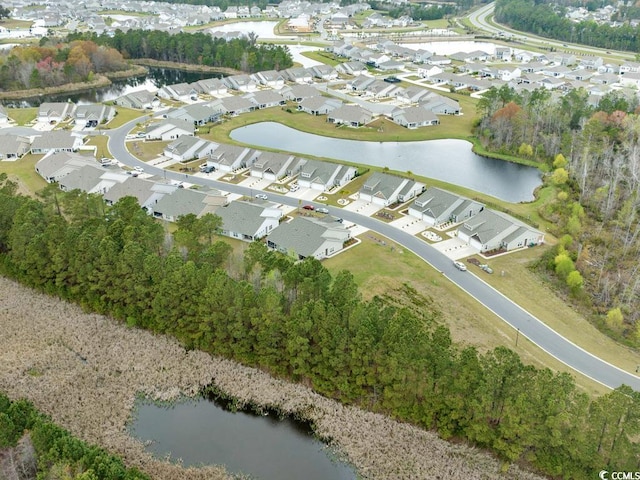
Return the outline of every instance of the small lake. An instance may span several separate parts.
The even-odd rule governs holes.
[[[147,402],[138,402],[130,434],[142,441],[152,441],[147,450],[160,458],[170,453],[171,460],[181,459],[185,466],[224,465],[229,473],[250,475],[252,479],[267,480],[353,480],[357,478],[354,470],[349,466],[334,459],[323,443],[314,438],[306,425],[289,419],[281,420],[272,415],[265,416],[242,412],[234,413],[211,401],[200,399],[180,402],[168,408]]]
[[[275,122],[262,122],[241,127],[232,131],[230,135],[234,140],[259,147],[267,147],[304,155],[311,155],[336,159],[366,165],[385,167],[402,172],[410,171],[415,174],[458,185],[514,203],[534,200],[533,192],[541,183],[541,173],[535,168],[480,156],[472,152],[470,143],[462,140],[449,139],[411,142],[370,142],[338,139],[302,132]]]
[[[138,77],[131,77],[113,81],[111,85],[106,87],[90,89],[73,94],[68,93],[47,95],[32,99],[20,101],[6,101],[6,106],[34,107],[46,102],[65,102],[69,100],[74,103],[81,104],[99,103],[109,101],[134,91],[145,90],[155,91],[164,86],[179,83],[190,83],[207,78],[222,78],[222,74],[194,72],[163,68],[149,68],[148,74]]]

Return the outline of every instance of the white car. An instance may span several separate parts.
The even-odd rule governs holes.
[[[324,214],[328,214],[329,212],[328,208],[320,207],[316,209],[316,212]]]
[[[136,171],[140,173],[144,172],[144,168],[139,166],[135,166],[134,169]]]
[[[457,261],[454,261],[453,263],[456,268],[461,271],[467,271],[467,268],[465,264],[461,262]]]
[[[290,192],[296,192],[300,188],[298,184],[294,184],[289,187]]]
[[[260,193],[255,195],[255,198],[263,200],[268,200],[268,196],[266,194]]]

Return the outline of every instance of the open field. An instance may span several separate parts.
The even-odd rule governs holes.
[[[183,395],[192,396],[212,382],[224,393],[238,399],[240,404],[275,407],[285,415],[298,414],[314,423],[318,436],[331,439],[340,457],[347,459],[370,479],[393,480],[428,478],[435,470],[443,480],[466,478],[540,480],[536,475],[520,471],[516,466],[506,467],[492,457],[478,449],[442,441],[430,432],[321,397],[303,386],[272,378],[263,372],[194,350],[186,352],[174,339],[127,327],[103,316],[85,313],[78,307],[27,289],[0,277],[0,350],[0,387],[11,399],[26,398],[55,422],[83,440],[97,444],[122,457],[127,465],[138,467],[154,479],[231,479],[221,467],[185,468],[155,459],[145,452],[142,443],[129,436],[126,428],[137,394],[172,403]]]

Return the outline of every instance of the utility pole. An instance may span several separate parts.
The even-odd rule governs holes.
[[[520,329],[518,327],[516,334],[515,347],[519,346],[518,345],[518,342]]]

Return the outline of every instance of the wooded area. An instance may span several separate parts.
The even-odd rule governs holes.
[[[16,46],[5,52],[0,53],[0,91],[24,90],[57,86],[69,83],[85,82],[93,79],[94,74],[124,70],[131,68],[116,49],[105,46],[98,46],[93,41],[77,41],[49,45],[43,41],[41,46]]]
[[[279,70],[291,67],[293,62],[286,46],[270,44],[256,44],[257,37],[234,39],[228,41],[203,33],[180,33],[174,34],[156,30],[129,30],[125,33],[117,29],[113,37],[105,34],[98,36],[94,33],[73,33],[68,36],[68,41],[79,40],[90,40],[100,45],[116,48],[126,58],[147,58],[164,61],[220,67],[226,67],[250,73],[274,69]]]
[[[503,23],[514,29],[553,39],[608,49],[635,52],[640,51],[640,27],[633,27],[629,24],[613,27],[606,23],[600,24],[594,21],[583,21],[576,23],[564,17],[564,7],[558,5],[556,1],[520,0],[497,0],[495,7],[495,18],[498,22]],[[626,16],[637,13],[632,10],[626,10],[621,13],[623,20]]]
[[[539,213],[551,222],[554,235],[561,239],[560,244],[541,263],[561,281],[570,293],[598,315],[593,321],[608,333],[635,346],[640,345],[640,267],[637,260],[640,253],[640,222],[638,216],[640,201],[640,123],[637,97],[615,92],[605,95],[596,108],[589,106],[587,91],[574,90],[557,100],[545,89],[518,94],[507,86],[490,90],[479,103],[480,119],[477,132],[490,149],[536,159],[550,169],[549,180],[557,189],[556,198]]]
[[[130,325],[173,335],[188,347],[222,355],[313,386],[317,392],[438,431],[444,438],[464,438],[477,445],[489,448],[506,461],[525,461],[548,474],[581,480],[604,468],[633,470],[640,447],[634,440],[640,429],[640,395],[625,386],[592,402],[577,390],[570,376],[523,365],[517,355],[503,346],[481,356],[475,348],[455,346],[428,298],[421,297],[406,284],[407,295],[414,297],[414,305],[398,305],[379,297],[364,303],[350,273],[343,271],[334,277],[314,258],[297,263],[255,242],[250,246],[242,264],[231,260],[227,243],[218,242],[214,234],[219,225],[217,216],[183,217],[174,236],[141,209],[133,197],[125,198],[107,211],[100,197],[77,192],[65,196],[53,186],[45,191],[43,203],[15,194],[15,185],[4,179],[0,194],[0,265],[2,273],[43,291],[81,304],[84,308],[113,315]]]

